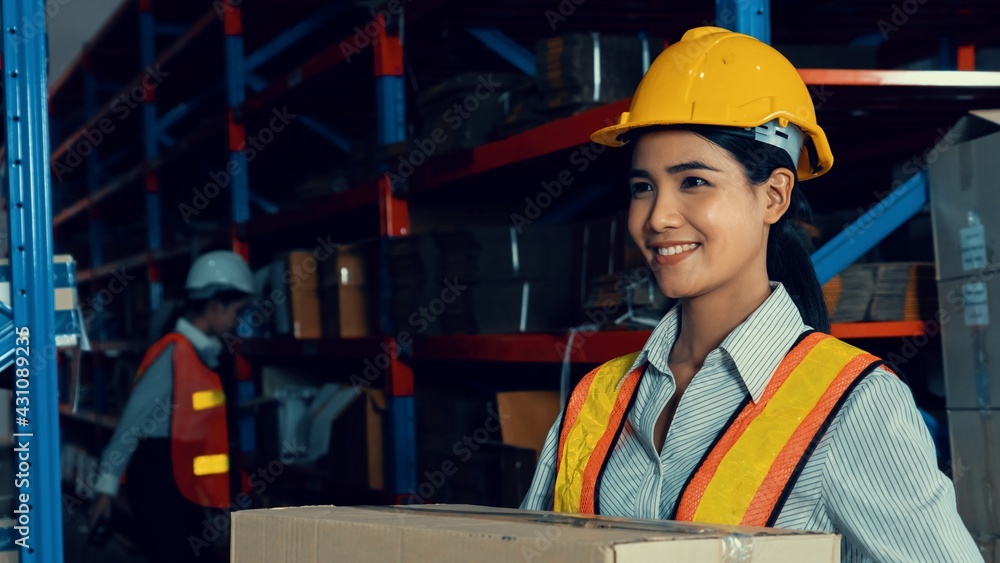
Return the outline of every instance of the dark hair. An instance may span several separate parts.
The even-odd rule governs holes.
[[[821,332],[830,332],[829,316],[822,290],[799,226],[801,222],[811,220],[810,208],[796,180],[791,193],[791,201],[787,212],[774,224],[770,227],[766,253],[766,266],[769,279],[782,284],[794,302],[806,324]],[[776,168],[786,168],[795,173],[796,167],[788,153],[780,148],[757,141],[739,132],[718,128],[668,127],[643,129],[641,135],[652,130],[675,129],[689,130],[729,152],[742,166],[749,181],[756,186],[765,182]]]
[[[204,313],[211,302],[216,301],[220,302],[224,307],[243,299],[251,297],[242,292],[233,290],[223,290],[212,294],[208,299],[202,299],[168,300],[163,303],[159,316],[154,316],[150,328],[150,341],[155,341],[173,331],[178,320],[183,317],[189,318],[198,316]]]

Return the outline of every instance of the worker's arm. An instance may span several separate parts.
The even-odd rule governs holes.
[[[121,477],[129,461],[139,444],[139,439],[169,437],[170,416],[172,407],[172,387],[173,383],[172,346],[168,346],[144,373],[130,395],[111,440],[105,448],[98,467],[98,476],[94,489],[98,494],[117,495]]]
[[[555,478],[555,469],[559,435],[562,413],[560,413],[547,435],[530,488],[520,507],[524,510],[552,510]]]
[[[938,469],[933,442],[907,386],[894,375],[879,369],[861,382],[845,403],[841,412],[830,429],[832,442],[826,462],[823,487],[823,494],[827,509],[837,531],[845,536],[844,555],[845,561],[861,554],[880,562],[911,562],[916,561],[981,562],[982,558],[957,512],[953,483]]]

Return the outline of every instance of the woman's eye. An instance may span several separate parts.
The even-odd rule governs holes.
[[[643,193],[651,192],[653,189],[650,183],[644,182],[639,182],[631,184],[630,189],[633,196],[637,196]]]
[[[702,186],[706,186],[710,185],[707,181],[699,177],[688,177],[683,180],[681,184],[681,188],[684,189],[692,188]]]

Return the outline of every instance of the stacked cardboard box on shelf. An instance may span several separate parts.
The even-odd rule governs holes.
[[[924,320],[932,318],[937,306],[937,298],[933,280],[933,263],[888,263],[853,264],[822,287],[832,321],[838,323],[872,321],[891,321]]]
[[[388,261],[391,269],[392,316],[396,330],[408,330],[427,335],[442,334],[482,334],[558,330],[565,329],[571,319],[574,300],[572,266],[572,230],[562,226],[534,225],[520,233],[512,227],[473,227],[458,229],[440,229],[394,240],[389,251]]]
[[[836,534],[665,521],[586,516],[463,505],[337,507],[319,506],[238,511],[233,513],[232,560],[236,563],[283,561],[377,561],[381,563],[434,561],[441,563],[473,561],[561,561],[635,563],[653,561],[696,561],[706,563],[735,561],[785,563],[805,561],[834,563],[840,561],[840,537]]]
[[[510,114],[512,99],[519,99],[534,87],[533,80],[525,75],[498,73],[466,73],[423,91],[418,95],[417,104],[422,126],[415,148],[423,152],[423,158],[483,145],[497,138],[499,129]]]
[[[317,272],[319,265],[311,251],[291,251],[280,254],[270,265],[270,287],[281,292],[284,298],[282,303],[275,303],[274,318],[274,329],[277,335],[288,335],[301,339],[310,339],[319,338],[322,333],[320,318],[318,279]]]
[[[603,330],[618,328],[613,321],[627,313],[631,303],[633,315],[650,321],[660,319],[672,305],[672,301],[661,292],[641,252],[632,240],[627,230],[627,222],[624,212],[614,215],[584,222],[577,229],[579,269],[581,273],[581,323],[591,324],[605,319],[599,328]],[[623,323],[620,328],[634,328],[634,323]]]
[[[641,79],[647,64],[654,60],[662,49],[662,41],[628,36],[619,36],[594,33],[573,33],[539,41],[536,48],[536,74],[544,108],[551,109],[567,107],[592,106],[616,101],[630,97]]]
[[[1000,348],[1000,332],[995,325],[1000,319],[1000,265],[997,254],[1000,231],[994,218],[1000,214],[1000,194],[995,188],[993,164],[1000,149],[1000,110],[974,111],[960,120],[949,134],[958,143],[939,151],[939,158],[930,167],[929,177],[934,234],[946,392],[952,451],[952,466],[959,511],[966,525],[983,547],[994,548],[1000,535],[1000,366],[993,353]]]

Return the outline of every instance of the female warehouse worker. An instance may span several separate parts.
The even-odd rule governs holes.
[[[101,473],[95,489],[100,495],[92,508],[92,520],[98,521],[110,515],[112,497],[117,494],[122,474],[128,469],[124,487],[149,560],[179,562],[211,559],[211,549],[204,548],[205,508],[230,507],[229,449],[224,390],[216,369],[222,347],[220,336],[233,329],[254,291],[253,274],[240,256],[230,251],[213,251],[200,256],[190,268],[185,286],[187,296],[184,313],[177,321],[172,332],[151,346],[141,363],[134,387],[112,438],[104,452],[99,466]]]
[[[975,545],[956,513],[953,485],[937,468],[933,444],[905,383],[878,359],[820,332],[829,328],[819,282],[789,216],[805,204],[796,183],[825,173],[834,161],[806,87],[795,68],[774,49],[751,37],[711,26],[691,30],[656,59],[638,87],[629,112],[591,137],[600,144],[633,147],[628,227],[664,294],[680,301],[660,322],[641,351],[610,361],[587,375],[574,391],[564,412],[549,433],[524,509],[532,509],[826,531],[842,533],[844,561],[981,561]]]

